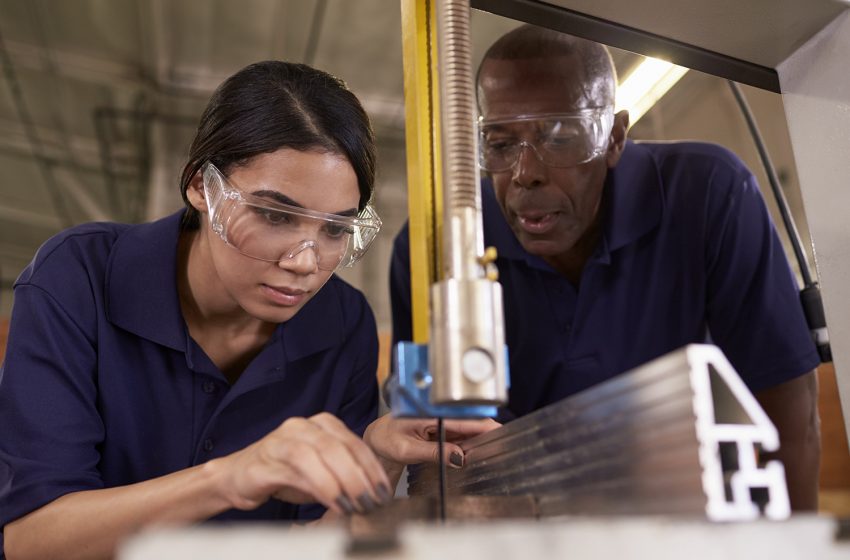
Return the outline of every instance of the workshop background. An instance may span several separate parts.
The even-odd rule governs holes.
[[[340,274],[368,295],[385,342],[391,326],[387,280],[392,241],[407,215],[400,7],[395,0],[0,0],[0,331],[1,358],[13,300],[12,283],[42,243],[61,229],[88,221],[140,222],[158,218],[183,207],[178,188],[179,174],[201,111],[214,88],[230,74],[252,62],[269,58],[310,63],[345,80],[369,112],[378,138],[379,162],[375,204],[384,222],[384,230],[364,261]],[[631,128],[631,138],[651,140],[696,139],[719,143],[737,153],[755,173],[763,187],[768,184],[754,144],[725,80],[691,70]],[[850,460],[831,366],[820,367],[824,459],[821,478],[823,511],[850,514]],[[744,90],[762,132],[811,260],[810,239],[780,95],[744,86]],[[476,66],[488,44],[519,23],[482,12],[472,11],[473,62]],[[611,49],[620,77],[627,76],[644,58],[625,51]],[[766,200],[780,224],[771,193],[764,188]]]

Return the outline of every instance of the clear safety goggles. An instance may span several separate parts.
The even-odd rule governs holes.
[[[541,162],[552,167],[572,167],[589,161],[605,152],[614,121],[613,107],[608,107],[585,109],[570,113],[554,114],[522,115],[508,119],[494,120],[479,119],[479,164],[482,169],[491,172],[502,172],[513,168],[524,147],[530,148]]]
[[[353,265],[366,251],[380,230],[381,221],[374,209],[368,205],[356,216],[350,217],[316,211],[277,202],[247,193],[235,187],[210,161],[202,167],[203,182],[211,227],[226,243],[248,257],[269,262],[277,262],[294,257],[306,249],[313,249],[319,270],[331,271]]]

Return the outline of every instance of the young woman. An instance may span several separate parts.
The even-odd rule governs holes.
[[[241,70],[218,87],[203,115],[180,182],[186,209],[156,222],[139,225],[90,224],[72,228],[47,241],[18,280],[5,363],[0,373],[0,521],[9,558],[109,557],[119,540],[146,525],[193,522],[210,518],[307,520],[322,515],[315,502],[337,513],[364,512],[390,499],[399,463],[435,459],[428,422],[399,422],[384,417],[371,427],[365,444],[359,436],[376,419],[378,398],[376,383],[377,339],[373,316],[363,295],[332,274],[338,267],[352,264],[365,252],[381,224],[371,207],[376,152],[368,118],[355,97],[338,79],[303,65],[264,61]],[[474,433],[493,426],[485,424],[459,429]],[[446,453],[460,452],[459,446],[447,445]]]

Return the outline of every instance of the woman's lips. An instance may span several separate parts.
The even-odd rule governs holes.
[[[554,227],[557,220],[557,212],[544,213],[537,212],[533,213],[517,213],[517,221],[522,230],[530,234],[537,235],[545,234]]]
[[[308,295],[307,291],[285,287],[274,287],[266,284],[262,284],[262,289],[268,298],[278,305],[289,306],[296,306],[303,302]]]

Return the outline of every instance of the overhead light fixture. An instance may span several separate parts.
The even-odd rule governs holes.
[[[630,125],[635,123],[688,72],[688,68],[675,65],[664,60],[648,57],[635,68],[623,81],[618,87],[616,95],[616,112],[624,109],[628,110],[630,117]]]

